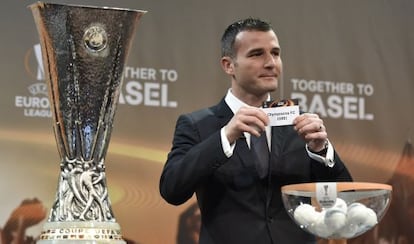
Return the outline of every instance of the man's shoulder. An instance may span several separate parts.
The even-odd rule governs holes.
[[[189,117],[196,122],[198,122],[204,120],[208,118],[216,117],[220,117],[224,114],[225,114],[229,111],[231,111],[226,104],[223,98],[218,104],[205,108],[199,109],[189,113],[182,115]]]
[[[213,107],[204,108],[194,111],[190,113],[185,114],[185,116],[191,117],[192,120],[196,122],[200,121],[212,116],[215,116],[214,112],[215,108],[215,106],[211,106]]]

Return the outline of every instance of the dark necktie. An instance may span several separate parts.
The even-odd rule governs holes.
[[[259,175],[262,179],[266,177],[268,173],[269,161],[269,150],[266,137],[266,133],[262,131],[262,134],[258,137],[252,135],[251,138],[251,149],[253,153],[254,157],[255,162],[256,160],[256,165]]]

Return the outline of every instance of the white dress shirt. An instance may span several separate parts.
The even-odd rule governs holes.
[[[311,158],[315,160],[324,164],[329,167],[333,167],[335,163],[334,160],[334,152],[333,147],[328,139],[328,145],[327,152],[325,157],[319,155],[311,152],[308,148],[308,145],[305,147],[308,154]],[[229,89],[225,97],[225,101],[235,115],[239,109],[244,106],[249,106],[240,100],[232,94],[231,89]],[[224,152],[228,158],[232,156],[235,146],[236,142],[230,144],[225,133],[224,126],[221,130],[221,135],[222,147]],[[265,127],[268,145],[270,151],[271,145],[271,129],[270,125]],[[244,132],[244,136],[249,147],[250,147],[250,137],[251,137],[250,133]]]

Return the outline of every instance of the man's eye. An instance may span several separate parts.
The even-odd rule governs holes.
[[[259,56],[263,54],[260,52],[254,52],[253,54],[252,52],[250,56]]]

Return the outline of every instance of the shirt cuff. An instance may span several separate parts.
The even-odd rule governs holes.
[[[332,167],[331,168],[335,165],[334,158],[334,150],[332,145],[329,140],[326,141],[328,142],[327,151],[325,157],[317,154],[310,151],[307,144],[306,145],[306,150],[310,158],[311,158],[319,162],[324,164],[328,167]]]
[[[221,138],[221,142],[224,154],[229,158],[233,155],[233,153],[235,146],[236,142],[235,142],[232,144],[230,144],[225,133],[225,128],[223,127],[220,132]]]

